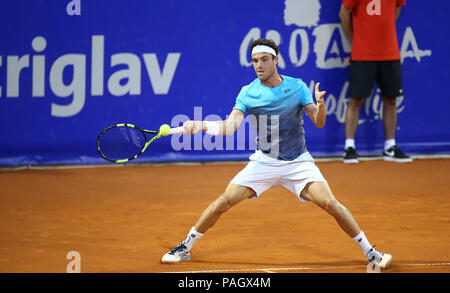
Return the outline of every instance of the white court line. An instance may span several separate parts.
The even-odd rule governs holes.
[[[270,273],[275,273],[275,272],[270,270],[262,269],[263,272]]]
[[[176,162],[178,161],[170,162],[148,162],[138,163],[116,164],[103,163],[83,164],[74,164],[52,165],[28,165],[6,166],[0,166],[0,171],[11,171],[34,170],[63,169],[95,168],[125,167],[129,166],[134,167],[164,166],[177,165],[195,166],[198,165],[216,165],[239,164],[248,164],[248,159],[243,160],[209,161]],[[450,154],[433,154],[429,155],[410,155],[414,159],[445,159],[450,158]],[[342,161],[342,156],[314,156],[314,160],[317,162],[323,162]],[[359,158],[360,161],[373,161],[382,160],[382,156],[367,156],[361,155]]]
[[[442,263],[433,263],[425,264],[427,263],[423,264],[405,264],[403,265],[410,266],[449,266],[450,264],[450,263],[445,263],[446,262]]]
[[[304,270],[317,270],[338,269],[352,267],[361,267],[358,265],[344,265],[340,266],[316,267],[303,267],[281,268],[256,268],[234,269],[212,270],[185,271],[171,272],[161,272],[164,273],[205,273],[236,272],[260,271],[270,273],[275,273],[275,271],[281,271]],[[450,266],[450,262],[441,262],[439,263],[427,263],[405,264],[401,264],[397,266]],[[366,266],[361,266],[363,268]]]

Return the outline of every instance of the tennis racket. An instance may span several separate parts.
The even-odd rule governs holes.
[[[175,128],[171,128],[167,125],[162,125],[159,131],[147,130],[131,124],[125,123],[110,126],[101,131],[97,138],[97,149],[100,155],[106,160],[115,163],[124,163],[137,158],[146,150],[151,143],[163,136],[179,133],[183,133],[184,129],[183,126]]]

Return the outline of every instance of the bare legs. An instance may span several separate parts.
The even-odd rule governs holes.
[[[361,232],[361,230],[352,215],[347,209],[347,208],[337,201],[334,197],[329,186],[326,182],[314,182],[308,184],[303,191],[301,195],[303,198],[311,201],[323,209],[332,216],[333,216],[338,224],[346,234],[353,238]]]
[[[396,138],[395,137],[395,133],[397,124],[397,116],[396,99],[391,97],[383,97],[383,120],[385,136],[385,140],[392,139]]]
[[[315,182],[307,185],[301,195],[302,197],[311,201],[333,216],[340,227],[352,238],[359,234],[361,230],[350,212],[341,204],[335,199],[328,184],[324,182]],[[245,199],[255,195],[255,192],[250,188],[234,184],[229,184],[226,189],[225,192],[221,195],[206,208],[195,225],[195,229],[200,233],[204,233],[215,224],[222,214],[238,203]]]
[[[239,185],[233,184],[229,184],[226,189],[224,193],[221,195],[206,208],[195,225],[196,230],[201,233],[205,233],[209,228],[213,226],[222,214],[228,210],[233,206],[245,199],[255,195],[255,192],[251,189],[247,187]]]
[[[355,136],[358,124],[360,110],[364,100],[363,98],[350,98],[348,104],[346,112],[345,123],[345,133],[346,139],[353,138],[355,138]]]
[[[383,97],[383,121],[385,136],[385,140],[391,139],[395,139],[395,134],[397,122],[397,118],[396,99],[391,97]],[[350,98],[348,104],[346,112],[345,125],[345,134],[346,138],[355,138],[356,130],[357,130],[360,110],[364,100],[363,98]]]

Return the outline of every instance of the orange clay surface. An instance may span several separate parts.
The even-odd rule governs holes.
[[[302,203],[284,187],[275,187],[262,194],[260,198],[246,200],[229,210],[195,245],[190,262],[169,265],[160,263],[161,256],[182,241],[203,210],[224,190],[227,184],[245,165],[238,163],[223,164],[109,167],[6,171],[0,171],[0,272],[41,273],[65,273],[69,260],[65,259],[68,252],[77,250],[81,257],[81,272],[94,273],[220,272],[272,273],[365,273],[367,263],[361,250],[339,227],[333,218],[312,203]],[[427,273],[450,272],[450,159],[417,159],[408,165],[381,161],[363,161],[356,165],[346,165],[341,162],[316,162],[329,183],[336,198],[350,210],[372,244],[376,244],[378,250],[394,255],[391,268],[382,272],[391,273]]]

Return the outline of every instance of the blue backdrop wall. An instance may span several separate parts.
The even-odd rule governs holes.
[[[247,47],[253,39],[264,37],[273,38],[279,45],[281,53],[279,68],[281,74],[299,77],[312,89],[314,83],[320,81],[322,89],[326,90],[327,126],[318,130],[305,118],[307,147],[314,156],[342,155],[344,139],[344,115],[348,99],[349,58],[351,47],[342,30],[338,16],[341,1],[321,0],[256,0],[206,1],[164,0],[92,1],[6,0],[0,2],[0,165],[104,163],[95,150],[96,137],[100,130],[112,124],[127,122],[149,129],[156,129],[164,122],[178,127],[186,119],[224,119],[231,111],[240,88],[255,79]],[[397,141],[406,152],[413,154],[450,153],[449,99],[446,87],[449,81],[450,23],[447,16],[450,4],[442,0],[439,5],[425,5],[420,1],[407,1],[397,24],[399,46],[402,53],[404,96],[398,98],[398,118]],[[254,148],[254,132],[246,122],[241,129],[245,141],[238,137],[212,138],[208,135],[166,137],[154,143],[139,161],[229,160],[246,159]],[[363,106],[356,141],[360,154],[380,154],[384,137],[381,115],[381,100],[379,90],[375,88]]]

